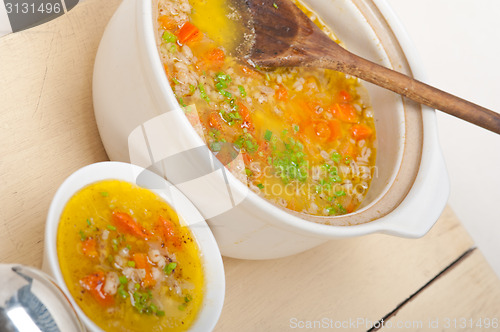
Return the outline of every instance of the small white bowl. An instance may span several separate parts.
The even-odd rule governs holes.
[[[197,318],[191,327],[189,331],[210,331],[215,327],[222,309],[225,292],[225,279],[222,259],[216,242],[208,226],[194,205],[178,190],[163,178],[138,166],[119,162],[104,162],[90,165],[78,170],[65,180],[56,193],[50,206],[46,224],[43,270],[54,277],[56,281],[70,300],[81,320],[90,331],[97,332],[103,331],[86,316],[71,295],[66,285],[61,272],[56,247],[57,233],[60,217],[69,199],[76,193],[84,187],[95,182],[108,179],[115,179],[130,182],[151,190],[162,198],[175,209],[178,214],[188,225],[199,246],[202,257],[202,264],[204,268],[205,284],[204,299]]]

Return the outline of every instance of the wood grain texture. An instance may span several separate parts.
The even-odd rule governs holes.
[[[0,197],[0,263],[17,262],[37,267],[41,265],[45,219],[51,199],[61,182],[75,170],[88,164],[107,159],[98,134],[93,113],[91,94],[92,67],[98,44],[107,22],[120,0],[89,0],[57,20],[31,30],[10,35],[0,39]],[[311,320],[326,318],[337,320],[363,318],[377,322],[473,246],[471,239],[448,207],[429,235],[416,241],[383,235],[333,241],[298,256],[269,261],[246,261],[224,258],[227,282],[225,305],[216,331],[280,331],[290,329],[290,319]],[[443,276],[439,282],[449,282],[447,288],[431,293],[437,313],[448,313],[456,305],[449,299],[461,299],[464,308],[481,313],[488,305],[500,312],[493,296],[498,298],[499,289],[498,280],[491,272],[484,261],[477,261],[472,269],[458,270]],[[466,286],[460,279],[461,272],[476,286],[484,281],[490,291],[470,292],[471,297],[455,297],[456,287],[460,289]],[[426,317],[429,313],[427,302],[418,302],[417,296],[409,316]],[[351,329],[358,331],[367,330],[363,327]]]
[[[358,238],[332,241],[320,247],[296,256],[270,261],[242,261],[228,258],[224,259],[227,282],[227,292],[223,312],[216,331],[281,331],[290,329],[291,319],[310,321],[326,318],[342,321],[361,318],[375,322],[379,320],[419,289],[461,255],[472,247],[473,243],[456,218],[451,210],[447,208],[439,221],[425,237],[417,240],[411,240],[382,235],[375,235]],[[436,300],[443,306],[448,306],[446,296]],[[366,331],[365,325],[344,330]]]
[[[105,26],[118,4],[117,0],[101,1],[91,0],[76,8],[68,14],[46,24],[26,31],[9,35],[0,39],[0,145],[0,196],[2,200],[0,207],[0,262],[16,262],[37,266],[41,264],[45,220],[50,201],[58,187],[66,177],[79,168],[91,163],[107,159],[98,134],[93,112],[91,90],[93,64],[99,41]]]
[[[475,249],[473,253],[458,263],[423,290],[419,295],[409,302],[385,323],[396,327],[402,324],[407,324],[411,331],[500,331],[500,281],[479,251]],[[443,306],[443,298],[446,302],[454,305]],[[381,331],[390,331],[390,328],[382,328]],[[494,326],[495,318],[496,320],[496,329]]]

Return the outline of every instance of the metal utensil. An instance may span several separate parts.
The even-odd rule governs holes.
[[[84,327],[68,299],[62,291],[48,275],[36,269],[22,265],[0,264],[0,332],[21,332],[25,331],[36,332],[48,332],[85,331]]]

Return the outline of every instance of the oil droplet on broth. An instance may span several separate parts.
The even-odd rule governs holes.
[[[247,31],[248,22],[242,18],[241,10],[237,8],[227,0],[189,0],[192,7],[192,12],[191,19],[193,24],[198,27],[201,31],[205,32],[207,36],[219,45],[223,46],[231,54],[235,52],[238,47],[242,45]]]

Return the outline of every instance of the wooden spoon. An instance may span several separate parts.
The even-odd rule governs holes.
[[[420,82],[405,75],[376,64],[347,51],[332,40],[324,33],[290,0],[245,0],[255,32],[254,41],[248,48],[245,56],[259,66],[264,67],[316,67],[332,69],[351,75],[393,91],[417,102],[439,110],[500,134],[500,115],[492,111]]]

